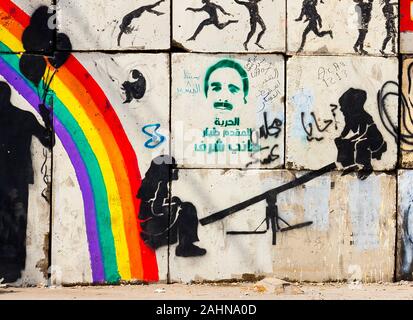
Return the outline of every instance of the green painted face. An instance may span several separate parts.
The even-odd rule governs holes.
[[[209,68],[206,74],[204,82],[204,89],[206,97],[211,99],[213,102],[214,109],[230,111],[233,110],[235,106],[244,103],[246,105],[249,88],[249,82],[247,73],[240,64],[232,60],[225,59],[220,61],[216,64]]]

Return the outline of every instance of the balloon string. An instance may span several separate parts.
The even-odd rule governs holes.
[[[45,104],[48,93],[50,89],[50,86],[52,82],[57,71],[57,69],[55,69],[50,79],[48,79],[50,70],[50,68],[48,68],[46,79],[44,90],[43,97],[43,104]]]
[[[44,161],[41,168],[41,172],[43,175],[43,181],[46,185],[46,187],[42,190],[41,195],[49,204],[50,202],[50,190],[49,192],[50,184],[50,176],[48,173],[49,170],[48,169],[47,163],[48,159],[48,153],[47,149],[44,148],[43,151]]]

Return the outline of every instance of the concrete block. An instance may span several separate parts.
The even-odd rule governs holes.
[[[6,61],[15,66],[12,62],[18,60],[17,56],[3,53],[0,57],[0,88],[2,97],[7,97],[7,87],[11,90],[11,98],[1,102],[0,136],[0,156],[1,166],[0,185],[1,191],[0,198],[0,220],[2,221],[0,229],[0,279],[5,278],[5,283],[15,282],[16,285],[27,285],[46,284],[48,275],[49,255],[49,247],[51,163],[50,139],[39,111],[39,99],[35,92],[19,74],[19,69],[6,64]],[[7,106],[10,100],[12,106]]]
[[[69,283],[113,282],[117,280],[142,280],[153,281],[166,279],[167,265],[166,247],[155,255],[140,239],[140,225],[136,218],[140,211],[137,195],[142,181],[154,158],[162,154],[169,154],[169,57],[165,54],[124,54],[110,55],[98,53],[76,53],[74,58],[78,67],[60,70],[56,85],[56,94],[62,103],[55,107],[55,126],[58,139],[54,153],[53,247],[52,252],[53,266],[57,272],[54,282]]]
[[[274,275],[279,278],[297,281],[312,281],[316,282],[337,281],[347,281],[353,284],[360,282],[392,282],[394,274],[394,266],[396,226],[396,178],[391,175],[374,173],[364,181],[359,180],[354,173],[344,177],[336,171],[329,176],[325,175],[286,195],[283,201],[286,207],[281,209],[281,212],[294,212],[296,216],[304,216],[304,220],[314,221],[312,225],[306,229],[287,232],[281,235],[279,243],[275,248],[273,258]]]
[[[184,48],[189,51],[204,52],[285,52],[286,20],[286,5],[284,0],[262,1],[255,3],[251,1],[237,1],[233,0],[217,2],[209,2],[205,3],[200,0],[187,0],[183,1],[173,1],[173,38],[176,45]]]
[[[251,170],[247,171],[227,170],[180,170],[179,179],[173,182],[173,196],[186,203],[192,203],[201,222],[198,227],[199,241],[194,244],[207,250],[205,256],[195,257],[183,257],[176,254],[177,243],[171,243],[170,254],[170,280],[183,282],[230,279],[241,279],[252,273],[256,277],[265,275],[296,281],[323,281],[338,280],[391,281],[394,272],[396,192],[396,180],[394,176],[383,174],[374,174],[364,181],[359,180],[354,174],[343,177],[337,172],[327,174],[306,183],[284,191],[277,195],[278,215],[291,225],[296,226],[301,223],[312,222],[312,224],[291,230],[277,233],[276,245],[272,245],[272,233],[270,228],[266,233],[234,235],[226,232],[233,231],[266,231],[266,223],[261,224],[266,215],[266,202],[248,201],[249,206],[243,206],[244,202],[274,188],[280,187],[303,176],[305,172],[298,173],[282,170]],[[222,219],[209,224],[203,224],[204,218],[235,205],[242,206],[241,210],[233,209],[231,214]],[[280,228],[287,226],[280,220]]]
[[[339,169],[346,169],[355,165],[360,169],[371,167],[375,170],[389,170],[394,169],[397,161],[397,149],[396,136],[398,121],[398,60],[391,58],[357,57],[294,57],[287,63],[287,95],[286,164],[287,168],[316,170],[328,164],[337,161]],[[363,143],[372,144],[365,149]]]
[[[236,55],[174,54],[172,58],[172,152],[179,166],[187,168],[277,168],[283,166],[284,156],[284,58],[279,55]]]
[[[400,133],[401,168],[413,168],[413,136],[411,133],[413,129],[413,119],[411,116],[411,108],[413,107],[411,98],[413,93],[412,88],[412,74],[413,58],[410,56],[403,56],[402,65],[402,86],[401,111],[400,118],[401,116],[400,126],[401,124]]]
[[[405,280],[411,280],[413,277],[413,254],[412,221],[412,206],[413,196],[411,186],[413,179],[413,171],[409,170],[400,170],[398,173],[398,203],[397,226],[397,249],[398,247],[396,258],[396,281]]]
[[[288,52],[293,53],[298,51],[308,54],[322,55],[347,54],[356,54],[383,55],[382,49],[385,55],[393,55],[397,54],[398,10],[397,5],[384,6],[384,2],[364,0],[361,6],[352,0],[332,1],[318,1],[300,0],[298,1],[287,1],[287,42]],[[383,48],[386,37],[390,37],[385,48]],[[394,40],[394,49],[391,45]]]
[[[126,50],[130,49],[139,50],[149,50],[170,49],[170,0],[144,0],[140,1],[118,0],[93,1],[81,2],[73,0],[59,0],[57,3],[57,10],[58,28],[60,32],[64,32],[70,37],[72,44],[74,50]],[[58,49],[66,49],[63,44],[58,43]]]

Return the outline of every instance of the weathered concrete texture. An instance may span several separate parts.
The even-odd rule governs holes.
[[[359,123],[358,117],[352,117],[350,111],[350,116],[345,117],[339,104],[340,97],[351,88],[358,89],[366,92],[367,99],[364,105],[365,111],[370,115],[387,145],[387,151],[383,153],[380,160],[372,158],[371,164],[374,170],[390,170],[396,167],[397,155],[397,147],[395,133],[398,121],[398,60],[394,58],[352,57],[296,57],[289,60],[287,64],[287,95],[286,164],[287,168],[316,170],[328,164],[336,161],[338,154],[335,139],[341,136],[346,126],[355,126],[347,137],[356,133]],[[349,105],[349,110],[357,108],[361,111],[363,101],[354,100]],[[378,104],[378,93],[381,97]]]
[[[401,164],[402,168],[413,168],[413,125],[412,110],[413,106],[412,101],[412,97],[413,91],[412,87],[413,63],[413,58],[409,56],[404,56],[402,64],[402,85],[401,114],[401,130],[400,128],[401,134],[400,138]]]
[[[402,32],[400,35],[400,53],[404,54],[408,54],[413,53],[413,32]]]
[[[228,235],[227,231],[242,231],[265,230],[265,224],[259,225],[265,217],[266,203],[262,202],[254,204],[219,221],[198,228],[200,242],[196,244],[208,250],[204,257],[184,258],[175,256],[175,244],[171,245],[170,254],[170,270],[171,280],[184,282],[241,278],[247,274],[258,276],[268,274],[299,281],[359,280],[370,281],[392,281],[394,266],[396,218],[396,177],[384,174],[373,174],[365,181],[360,181],[354,175],[342,177],[339,173],[332,173],[278,195],[278,211],[280,216],[292,225],[310,221],[314,223],[310,226],[277,234],[277,244],[272,246],[272,233],[253,235]],[[201,219],[293,180],[304,173],[294,174],[288,171],[263,171],[181,170],[179,180],[173,183],[173,195],[194,204]],[[280,221],[281,228],[286,226]]]
[[[93,53],[77,53],[76,57],[102,89],[120,121],[127,138],[138,160],[139,174],[143,178],[151,163],[152,159],[161,154],[169,154],[169,59],[167,54],[121,54],[113,55]],[[80,185],[79,165],[59,137],[54,150],[54,163],[53,190],[54,194],[53,209],[53,236],[52,259],[54,283],[92,283],[90,229],[87,228],[85,216],[90,208],[86,205],[84,189]],[[105,130],[97,120],[106,114],[97,112],[91,119],[91,125],[82,128],[85,136],[89,140],[99,163],[102,163],[102,154],[123,146],[116,146],[106,134],[105,141],[96,142],[100,133]],[[140,91],[142,83],[136,87],[134,92],[141,92],[140,98],[133,98],[131,102],[126,102],[127,96],[126,91],[122,89],[127,81],[133,83],[137,81],[135,69],[146,79],[146,91]],[[167,265],[166,249],[157,251],[157,256],[160,280],[166,279]],[[93,108],[91,100],[88,105],[82,104],[82,108],[73,108],[72,114],[75,118],[80,119],[85,109]],[[114,175],[119,187],[123,185],[129,188],[134,183]],[[107,192],[112,203],[116,203],[116,195],[111,193],[110,181],[107,185]],[[134,157],[130,155],[130,159],[123,158],[121,166],[130,165]],[[87,96],[88,92],[79,85],[77,94]],[[140,250],[138,244],[131,244],[131,250]],[[136,197],[138,190],[130,190],[132,198]],[[112,167],[105,167],[104,174],[110,173]],[[122,207],[128,199],[122,197]],[[131,179],[139,179],[139,175],[134,175]],[[118,223],[119,216],[111,223]],[[89,175],[95,175],[96,171],[90,171]],[[73,80],[68,79],[70,87]],[[84,120],[78,120],[81,125]],[[102,143],[103,149],[99,149]]]
[[[312,220],[314,224],[306,229],[288,232],[281,235],[279,243],[275,248],[273,259],[274,273],[276,277],[300,281],[313,281],[320,282],[342,280],[360,281],[367,282],[392,281],[394,273],[395,239],[396,235],[396,180],[394,176],[385,174],[374,174],[364,181],[359,181],[355,175],[342,177],[340,173],[334,173],[304,185],[306,187],[296,189],[284,198],[285,209],[281,207],[281,212],[293,212],[303,220]]]
[[[34,183],[29,185],[29,194],[27,214],[27,229],[25,237],[26,245],[26,257],[25,268],[22,273],[22,277],[16,282],[16,285],[26,285],[45,284],[48,271],[48,265],[50,213],[50,205],[42,195],[47,196],[50,191],[45,181],[51,181],[50,171],[51,165],[51,154],[49,150],[43,146],[37,138],[33,137],[30,149],[34,174]],[[18,91],[11,86],[12,92],[11,103],[19,109],[32,113],[40,124],[43,124],[40,116]],[[0,81],[7,81],[0,75]],[[22,171],[24,168],[24,164],[22,164]],[[19,210],[19,214],[23,213]],[[14,249],[10,248],[10,252]],[[17,229],[19,227],[13,226]]]
[[[367,24],[367,32],[364,43],[364,50],[371,55],[382,55],[383,43],[388,34],[387,31],[386,18],[383,12],[383,4],[379,1],[373,1],[371,9],[366,8],[367,13],[362,17],[361,10],[353,0],[330,1],[317,1],[315,8],[309,4],[309,0],[298,0],[294,1],[287,1],[287,51],[292,54],[298,51],[302,42],[303,34],[308,27],[308,33],[306,37],[306,41],[302,52],[308,54],[322,55],[343,54],[360,54],[361,50],[359,46],[357,53],[352,46],[355,46],[359,36],[359,30],[365,29],[367,20],[371,19]],[[394,32],[390,33],[394,36],[397,51],[397,32],[398,20],[397,16],[398,10],[397,6],[394,6]],[[303,6],[307,7],[310,6],[309,15],[302,17],[301,21],[296,21],[300,16]],[[398,51],[392,52],[392,40],[390,40],[385,50],[386,55],[394,55]],[[370,1],[363,1],[365,5]],[[333,31],[330,37],[329,31]]]
[[[170,49],[170,0],[157,1],[153,0],[130,1],[126,0],[84,1],[68,0],[58,0],[57,7],[58,30],[65,33],[70,37],[72,44],[74,50],[119,50],[136,49],[140,50],[159,49]],[[62,45],[58,43],[58,49],[66,49]],[[151,6],[159,2],[157,6]],[[123,34],[119,37],[122,29]],[[90,19],[92,16],[97,18]]]
[[[283,166],[284,156],[284,61],[281,55],[211,55],[201,54],[173,54],[172,62],[172,152],[180,166],[190,168],[277,168]],[[223,104],[229,108],[224,109]]]
[[[398,173],[398,203],[397,236],[397,249],[398,247],[396,258],[396,280],[404,280],[413,279],[413,248],[412,225],[412,212],[413,195],[411,186],[413,181],[413,171],[409,170],[400,170]]]
[[[187,0],[183,1],[173,1],[173,38],[177,45],[182,46],[190,51],[205,52],[285,52],[286,22],[285,0],[265,1],[260,1],[256,7],[250,0],[249,6],[241,4],[249,1],[214,1],[211,5],[205,4],[200,0]],[[201,9],[195,12],[187,8]],[[198,28],[199,32],[192,40],[192,38]],[[219,9],[214,4],[219,5],[225,12]]]

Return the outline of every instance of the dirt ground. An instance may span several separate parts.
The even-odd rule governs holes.
[[[402,300],[413,299],[413,282],[374,284],[309,284],[287,283],[280,281],[266,281],[268,282],[250,283],[202,284],[194,284],[190,285],[180,284],[123,285],[119,286],[100,286],[54,287],[15,288],[11,287],[0,288],[0,300],[94,300],[98,299],[111,300],[218,300],[226,299],[233,300],[327,300],[356,299],[369,300],[373,299],[386,300]]]

